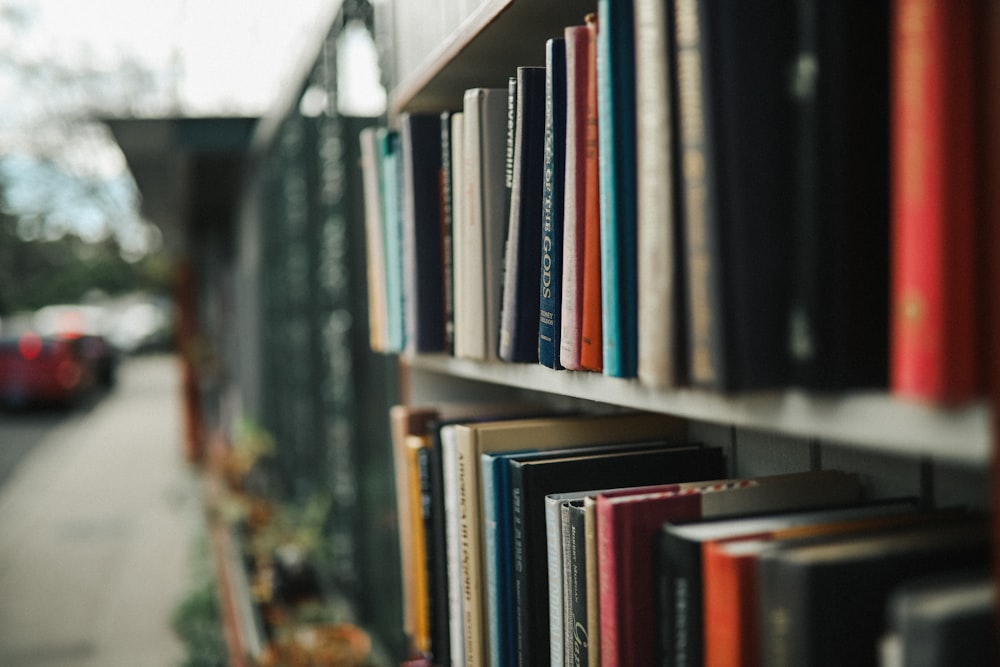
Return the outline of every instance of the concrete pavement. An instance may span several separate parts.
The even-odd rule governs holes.
[[[199,484],[183,459],[178,366],[173,356],[138,357],[123,364],[117,387],[91,410],[73,417],[54,431],[21,465],[0,493],[0,664],[4,667],[167,667],[181,664],[185,650],[170,628],[171,615],[191,585],[192,558],[203,518]]]

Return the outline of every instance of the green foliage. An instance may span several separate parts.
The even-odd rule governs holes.
[[[227,651],[222,625],[215,579],[211,573],[210,556],[207,544],[203,541],[199,548],[196,560],[195,574],[190,591],[175,611],[173,618],[173,629],[185,644],[187,656],[181,667],[224,667],[228,664]]]
[[[35,309],[48,304],[80,302],[86,293],[97,290],[112,296],[140,290],[161,293],[168,290],[171,274],[169,258],[163,253],[151,254],[134,263],[126,262],[114,237],[94,243],[89,243],[72,234],[66,234],[57,239],[22,240],[16,232],[17,221],[13,217],[0,215],[0,315]]]

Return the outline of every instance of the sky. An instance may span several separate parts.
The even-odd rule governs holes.
[[[138,195],[127,173],[125,161],[106,128],[97,124],[73,127],[69,135],[62,126],[69,106],[122,107],[112,115],[159,116],[257,115],[266,113],[280,98],[290,76],[299,74],[303,59],[316,56],[305,51],[316,47],[340,0],[0,0],[0,18],[15,11],[19,21],[0,20],[0,176],[6,189],[4,206],[25,211],[24,238],[46,235],[38,220],[46,220],[48,236],[68,230],[96,240],[111,232],[134,245],[133,254],[141,255],[155,239],[155,231],[119,222],[124,210],[138,217]],[[384,93],[377,85],[376,57],[370,42],[349,37],[340,42],[350,53],[348,75],[340,77],[340,105],[354,101],[357,113],[378,114],[384,104]],[[103,100],[74,100],[71,85],[43,65],[54,62],[69,70],[110,73],[113,82],[123,63],[133,63],[142,71],[156,74],[153,89],[136,96],[110,82]],[[45,171],[32,166],[42,154],[51,164],[55,152],[63,169],[87,179],[103,179],[111,185],[104,197],[117,200],[109,211],[105,204],[82,201],[63,179],[45,177]],[[45,206],[61,205],[61,210],[41,212]],[[24,75],[38,64],[38,74]],[[94,86],[79,88],[93,95]]]

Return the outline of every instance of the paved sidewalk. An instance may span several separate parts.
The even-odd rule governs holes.
[[[191,584],[191,562],[202,519],[200,493],[196,478],[183,461],[181,418],[178,390],[179,369],[173,356],[132,358],[122,366],[119,385],[93,409],[63,424],[25,460],[0,495],[0,665],[7,667],[168,667],[181,664],[185,650],[170,628],[171,615]]]

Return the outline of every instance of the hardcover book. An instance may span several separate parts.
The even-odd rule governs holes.
[[[728,392],[786,386],[788,377],[785,343],[793,172],[792,159],[792,105],[788,89],[788,64],[794,61],[795,3],[774,3],[764,12],[754,3],[721,4],[707,0],[675,0],[675,34],[679,105],[682,196],[688,313],[689,379],[695,385]]]
[[[585,181],[584,238],[583,245],[584,259],[582,271],[583,291],[580,344],[580,364],[584,370],[599,372],[603,371],[603,333],[602,294],[601,195],[600,166],[602,162],[598,122],[597,44],[598,22],[596,14],[587,14],[586,25],[589,32],[589,49],[591,60],[588,76],[585,139]]]
[[[924,401],[948,403],[970,400],[982,390],[975,323],[980,315],[978,294],[983,281],[977,270],[976,195],[976,77],[971,74],[975,68],[976,3],[944,4],[927,0],[894,0],[892,7],[892,251],[891,390],[899,395]],[[968,72],[969,76],[954,76],[953,72]]]
[[[500,321],[504,242],[507,222],[504,218],[506,207],[504,169],[507,90],[477,88],[466,91],[463,110],[464,126],[464,164],[463,177],[466,193],[463,218],[455,221],[453,232],[455,258],[455,356],[484,360],[497,358]]]
[[[459,549],[463,572],[459,589],[463,596],[463,633],[466,660],[473,665],[485,660],[487,629],[485,623],[484,559],[485,539],[481,523],[482,512],[480,458],[483,453],[520,450],[526,447],[554,449],[558,447],[595,445],[681,436],[684,421],[664,415],[646,414],[620,414],[616,415],[529,419],[455,426],[456,439],[455,468],[461,512],[460,541]]]
[[[886,531],[878,534],[831,540],[826,543],[781,547],[760,554],[757,571],[760,593],[762,660],[766,665],[803,667],[852,665],[876,667],[878,642],[886,627],[885,615],[888,596],[895,587],[906,580],[947,570],[987,566],[990,552],[988,522],[971,517],[968,521],[950,521],[938,526]]]
[[[600,571],[601,664],[606,666],[652,664],[656,653],[654,618],[655,600],[653,570],[654,541],[663,523],[669,521],[688,521],[717,516],[749,514],[795,507],[817,506],[855,501],[860,498],[860,483],[857,476],[833,471],[820,471],[706,483],[696,490],[680,493],[673,490],[625,495],[597,495],[598,560]]]
[[[439,352],[445,349],[444,264],[444,245],[441,198],[441,175],[442,155],[440,113],[403,113],[400,118],[400,132],[403,182],[402,203],[404,293],[407,348],[416,352]]]
[[[603,370],[606,375],[617,377],[635,377],[637,370],[637,279],[635,130],[634,25],[632,0],[598,0],[598,29],[596,47],[599,140],[600,146],[600,212],[603,355]]]
[[[562,280],[566,135],[566,47],[564,38],[549,39],[546,45],[545,105],[542,199],[542,229],[539,289],[538,359],[541,364],[554,369],[560,369]]]
[[[547,458],[537,455],[510,456],[510,502],[512,507],[513,551],[510,557],[514,564],[518,650],[518,665],[547,665],[550,654],[547,569],[541,567],[546,561],[544,499],[547,494],[612,486],[634,486],[714,479],[724,475],[725,464],[720,449],[693,447],[669,448],[662,445],[650,450],[590,453],[564,458]]]
[[[364,194],[366,267],[368,306],[369,345],[373,351],[384,352],[388,351],[388,339],[386,313],[385,257],[382,203],[380,192],[378,141],[376,128],[368,127],[361,130],[359,137],[362,167],[362,178]]]
[[[538,362],[539,267],[541,263],[543,166],[545,127],[545,89],[546,69],[542,67],[518,67],[517,72],[517,96],[513,149],[513,168],[511,180],[509,217],[504,258],[503,283],[503,297],[500,326],[499,357],[508,362]]]
[[[590,75],[594,62],[591,50],[591,34],[586,25],[567,27],[564,32],[566,71],[566,115],[563,211],[563,232],[559,363],[565,368],[571,370],[583,370],[580,360],[580,346],[583,306],[584,228],[586,205],[586,152],[587,111]]]
[[[376,131],[379,162],[379,175],[381,186],[383,234],[385,255],[386,311],[388,340],[387,351],[402,352],[406,344],[403,265],[403,240],[401,198],[401,166],[399,133],[385,128],[380,128]]]

